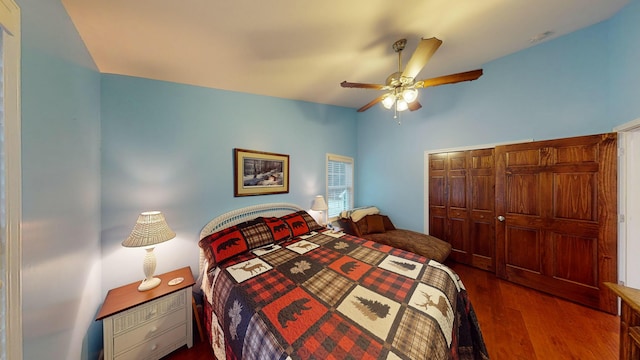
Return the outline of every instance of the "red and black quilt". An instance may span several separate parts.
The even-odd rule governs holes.
[[[214,354],[220,359],[489,359],[474,311],[463,285],[456,273],[444,265],[409,252],[348,235],[339,236],[326,232],[315,233],[276,244],[270,244],[230,259],[209,271],[204,291],[209,303],[205,306],[206,320]]]

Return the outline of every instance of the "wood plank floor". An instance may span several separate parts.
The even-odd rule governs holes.
[[[619,317],[611,315],[560,299],[496,278],[494,274],[459,264],[449,264],[460,276],[467,289],[478,318],[491,359],[507,360],[530,359],[561,360],[565,359],[588,360],[618,359],[619,331]],[[191,349],[181,348],[163,360],[202,360],[214,358],[206,343],[199,340],[196,330],[194,336],[194,345]]]

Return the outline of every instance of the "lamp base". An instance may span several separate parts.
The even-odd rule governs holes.
[[[160,285],[161,281],[161,279],[153,277],[153,278],[143,280],[138,287],[138,291],[147,291],[152,289]]]

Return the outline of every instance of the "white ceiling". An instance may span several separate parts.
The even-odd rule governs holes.
[[[403,55],[403,62],[408,61],[420,38],[438,37],[443,44],[418,76],[417,80],[480,68],[487,62],[534,45],[529,39],[543,32],[552,31],[554,38],[607,19],[627,4],[629,0],[408,0],[404,1],[358,0],[272,0],[266,1],[222,0],[62,0],[100,72],[134,76],[227,90],[357,108],[381,94],[377,90],[345,89],[338,86],[341,81],[383,83],[388,75],[396,71],[398,59],[391,46],[398,39],[407,38],[408,43]]]

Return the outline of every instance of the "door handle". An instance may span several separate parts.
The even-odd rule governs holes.
[[[498,221],[503,222],[507,219],[503,216],[501,215],[497,217]]]

